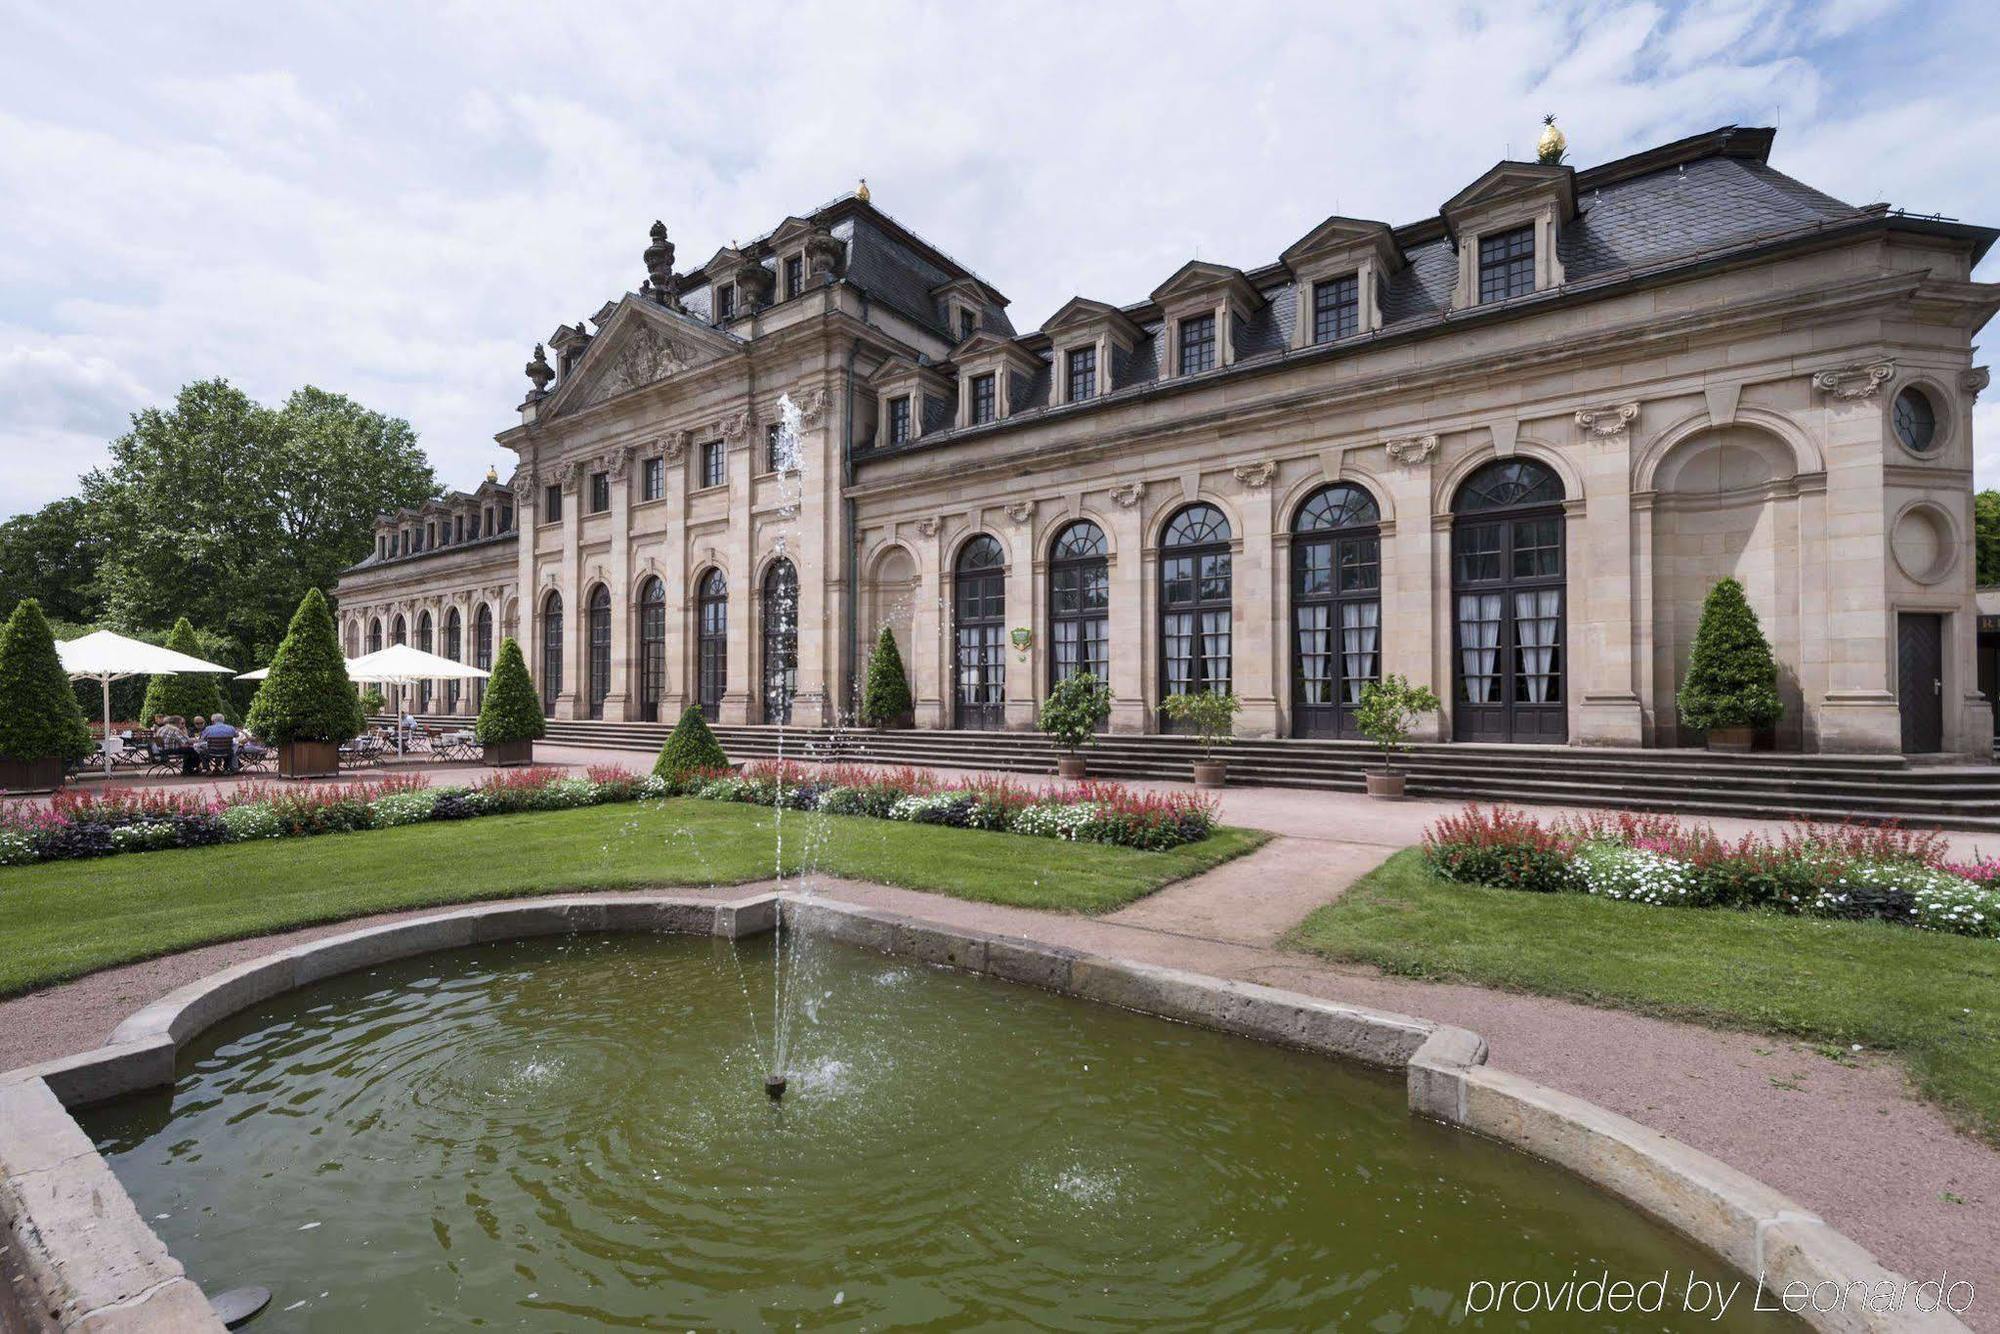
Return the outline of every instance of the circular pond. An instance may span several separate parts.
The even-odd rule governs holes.
[[[1398,1079],[1185,1026],[814,941],[809,950],[787,1099],[768,1102],[752,1028],[769,1040],[773,957],[769,944],[621,935],[507,943],[427,956],[332,980],[225,1021],[186,1052],[172,1093],[131,1099],[81,1118],[149,1220],[207,1291],[263,1283],[276,1295],[258,1330],[524,1329],[974,1326],[1424,1329],[1451,1323],[1518,1328],[1519,1314],[1465,1315],[1468,1286],[1477,1280],[1668,1279],[1669,1308],[1657,1316],[1535,1316],[1534,1329],[1675,1328],[1688,1275],[1733,1282],[1722,1263],[1585,1183],[1509,1150],[1409,1116]],[[1747,1288],[1736,1312],[1710,1328],[1749,1328]]]

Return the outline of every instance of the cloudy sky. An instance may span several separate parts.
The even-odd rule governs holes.
[[[640,282],[646,226],[664,217],[685,265],[869,180],[876,203],[1008,292],[1018,327],[1035,327],[1071,293],[1137,300],[1190,255],[1254,266],[1333,211],[1403,222],[1424,216],[1499,157],[1530,155],[1542,111],[1559,112],[1579,166],[1728,122],[1779,125],[1775,165],[1838,196],[2000,224],[2000,29],[1987,2],[1637,3],[1156,4],[682,4],[317,6],[89,5],[0,0],[8,40],[0,51],[0,516],[66,493],[138,406],[166,401],[188,379],[225,375],[267,402],[310,382],[412,420],[446,484],[464,486],[509,459],[492,441],[527,386],[520,369],[534,341]],[[2000,485],[2000,390],[1979,407],[1982,482]]]

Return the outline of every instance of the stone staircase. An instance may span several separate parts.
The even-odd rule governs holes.
[[[1594,805],[1640,810],[1779,818],[1895,820],[1910,824],[2000,831],[2000,767],[1959,763],[1912,763],[1903,757],[1758,753],[1723,757],[1700,750],[1646,750],[1468,744],[1425,744],[1400,761],[1412,795],[1491,802]],[[911,730],[887,731],[717,726],[714,732],[733,760],[790,756],[1054,775],[1055,753],[1041,734]],[[1362,791],[1364,771],[1378,763],[1365,743],[1305,740],[1237,740],[1226,749],[1232,784]],[[1088,755],[1092,775],[1110,778],[1187,780],[1198,745],[1184,736],[1104,736]],[[672,729],[670,724],[550,720],[548,743],[654,754]]]

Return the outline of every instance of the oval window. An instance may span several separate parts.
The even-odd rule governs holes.
[[[1933,405],[1926,394],[1914,387],[1907,387],[1900,391],[1894,401],[1892,413],[1894,430],[1901,443],[1912,452],[1921,454],[1930,452],[1936,444],[1936,419]]]

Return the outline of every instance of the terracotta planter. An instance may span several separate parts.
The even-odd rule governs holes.
[[[1194,782],[1198,788],[1217,789],[1224,787],[1226,779],[1226,762],[1218,761],[1195,761],[1193,767]]]
[[[1083,779],[1087,773],[1087,762],[1081,755],[1067,754],[1058,757],[1058,774],[1061,779],[1073,781]]]
[[[1366,791],[1370,797],[1387,800],[1399,800],[1405,797],[1406,775],[1395,773],[1371,773],[1365,774]]]
[[[1747,726],[1710,729],[1706,734],[1706,746],[1708,750],[1723,753],[1746,753],[1752,749],[1754,729]]]
[[[294,779],[337,777],[339,773],[338,756],[338,743],[321,742],[291,741],[277,746],[278,773],[281,778]]]
[[[513,767],[533,765],[533,739],[517,741],[490,743],[483,746],[482,751],[486,765],[497,767]]]
[[[31,760],[0,759],[0,789],[10,793],[53,792],[61,785],[65,767],[63,759],[59,757]]]

